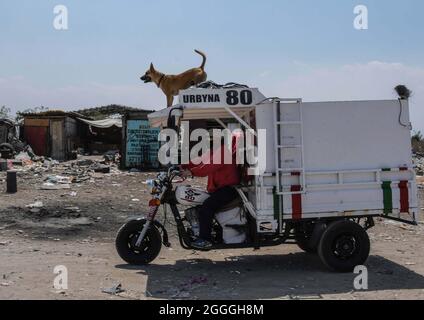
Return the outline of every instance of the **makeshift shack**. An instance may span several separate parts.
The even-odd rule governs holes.
[[[80,137],[80,147],[84,149],[84,154],[89,154],[94,155],[99,154],[103,154],[110,151],[117,151],[121,150],[122,136],[122,121],[119,117],[115,119],[111,118],[95,121],[82,118],[77,118],[80,125],[80,129],[79,133]]]
[[[13,121],[8,119],[0,119],[0,144],[5,143],[7,143],[9,140],[9,136],[15,128],[15,125]]]
[[[31,113],[23,114],[24,122],[23,131],[25,140],[32,148],[35,154],[39,156],[46,156],[56,160],[63,161],[71,159],[75,156],[74,149],[75,151],[79,143],[79,142],[77,117],[81,117],[81,115],[71,112],[57,111],[49,111],[41,113]]]

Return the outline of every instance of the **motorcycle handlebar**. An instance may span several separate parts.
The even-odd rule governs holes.
[[[173,165],[169,167],[168,170],[168,174],[172,173],[173,172],[177,173],[181,172],[180,166],[176,165]]]

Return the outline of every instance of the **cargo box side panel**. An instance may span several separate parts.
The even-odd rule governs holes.
[[[398,100],[392,101],[369,101],[345,102],[305,103],[303,107],[305,168],[307,172],[322,171],[375,169],[408,167],[412,169],[411,143],[409,126],[405,127],[399,123],[399,117],[401,110]],[[401,120],[403,124],[409,125],[409,111],[405,101],[402,109]]]

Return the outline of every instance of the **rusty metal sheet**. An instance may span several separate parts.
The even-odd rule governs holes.
[[[24,126],[39,127],[48,127],[49,125],[49,119],[43,119],[29,118],[25,118],[24,122]]]

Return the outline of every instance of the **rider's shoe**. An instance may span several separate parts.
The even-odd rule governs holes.
[[[196,249],[203,250],[207,250],[211,249],[213,245],[209,241],[205,240],[198,238],[200,239],[198,239],[191,243],[191,246]]]

